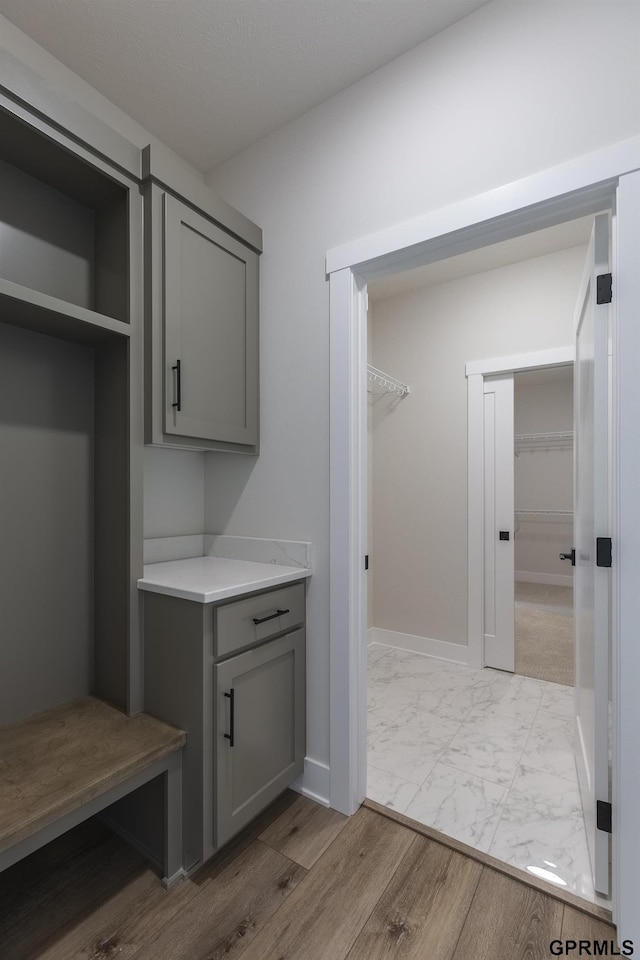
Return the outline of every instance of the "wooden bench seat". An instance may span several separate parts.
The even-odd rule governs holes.
[[[98,699],[89,697],[67,703],[0,728],[0,871],[155,777],[165,775],[165,885],[181,876],[181,748],[186,741],[186,733],[143,713],[130,717]]]

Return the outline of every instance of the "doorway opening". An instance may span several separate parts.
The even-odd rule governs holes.
[[[511,663],[486,670],[467,644],[466,570],[467,566],[467,388],[464,363],[470,358],[552,350],[571,353],[574,311],[592,217],[526,239],[537,246],[529,257],[524,239],[482,250],[482,261],[470,254],[415,271],[408,277],[369,283],[368,362],[386,374],[387,386],[373,375],[368,418],[369,530],[369,683],[367,796],[432,827],[584,897],[595,900],[573,753],[573,717],[572,666],[552,679],[532,673],[531,650],[540,656],[543,636],[540,627],[564,617],[554,596],[542,597],[545,585],[569,593],[571,580],[557,554],[571,548],[571,455],[562,458],[563,483],[546,499],[544,480],[558,471],[528,458],[533,435],[547,434],[545,445],[555,463],[560,452],[559,430],[526,421],[541,414],[533,403],[536,379],[549,407],[552,393],[571,393],[566,367],[510,374],[510,499],[497,495],[513,555],[501,604],[511,605]],[[541,594],[520,600],[514,638],[514,546],[517,557],[516,569],[523,591]],[[523,399],[514,430],[514,380]],[[505,570],[484,587],[495,594]],[[555,537],[561,537],[553,562],[547,554]],[[553,308],[547,302],[550,285],[555,291]],[[512,663],[522,639],[518,670]],[[566,245],[568,230],[574,230],[574,244]],[[543,566],[536,551],[541,545],[546,558]],[[484,625],[485,651],[491,628]]]
[[[514,491],[515,613],[514,618],[515,662],[514,667],[517,674],[573,687],[575,670],[572,561],[573,537],[573,365],[514,373]]]
[[[355,813],[366,793],[366,564],[366,283],[410,266],[427,263],[606,209],[614,212],[613,274],[617,279],[612,346],[613,384],[612,478],[613,502],[612,554],[613,788],[613,918],[623,936],[633,938],[638,928],[637,899],[640,835],[636,830],[639,766],[635,745],[640,719],[637,679],[640,674],[640,649],[637,644],[637,624],[640,620],[640,545],[637,489],[640,482],[640,461],[637,444],[637,410],[640,406],[640,381],[637,375],[637,358],[640,353],[640,326],[636,323],[640,289],[637,261],[640,248],[640,142],[636,139],[594,153],[333,249],[327,252],[326,269],[330,282],[330,754],[329,805],[348,815]],[[467,546],[480,548],[477,529]]]

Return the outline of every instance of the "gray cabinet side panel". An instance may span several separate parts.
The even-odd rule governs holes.
[[[131,189],[129,196],[129,309],[130,329],[128,366],[129,390],[129,523],[128,527],[129,543],[129,639],[128,662],[128,710],[132,715],[143,710],[143,655],[140,593],[136,583],[143,573],[143,459],[144,425],[143,394],[144,372],[143,347],[144,335],[143,312],[143,204],[140,190]]]
[[[162,195],[158,188],[147,185],[144,194],[144,382],[145,386],[144,407],[144,438],[146,444],[161,444],[163,440],[162,422],[164,407],[164,355],[163,342],[164,336],[162,278]]]
[[[64,701],[88,695],[90,690],[93,602],[93,382],[94,350],[0,323],[0,448],[3,462],[0,471],[0,611],[0,723],[11,722]]]
[[[126,709],[128,697],[129,615],[129,462],[128,341],[115,339],[96,350],[95,409],[95,538],[94,564],[95,588],[94,675],[93,691],[98,696]]]
[[[144,593],[144,628],[145,712],[187,731],[187,742],[183,752],[183,862],[185,867],[190,868],[203,859],[203,714],[204,710],[203,617],[207,607],[201,604],[161,595]]]
[[[95,224],[94,309],[98,312],[125,322],[130,322],[128,297],[129,293],[129,273],[127,233],[127,195],[123,193],[121,197],[95,212]],[[132,189],[132,199],[134,204],[138,198]]]

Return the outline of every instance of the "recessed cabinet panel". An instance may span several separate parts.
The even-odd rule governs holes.
[[[258,440],[258,279],[257,254],[222,231],[209,221],[175,198],[164,194],[164,314],[165,350],[164,432],[171,435],[255,446]]]
[[[220,846],[248,822],[302,772],[304,756],[304,630],[298,630],[214,666],[214,694],[217,700],[216,785],[215,844]]]
[[[0,473],[0,608],[2,615],[0,650],[0,725],[90,694],[93,629],[93,564],[94,350],[0,323],[0,443],[2,466]]]

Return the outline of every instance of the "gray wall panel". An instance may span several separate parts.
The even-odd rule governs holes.
[[[12,281],[81,306],[93,309],[94,215],[92,210],[5,162],[0,162],[0,276]]]
[[[0,324],[0,723],[6,723],[70,699],[87,695],[90,691],[93,602],[93,349]]]

